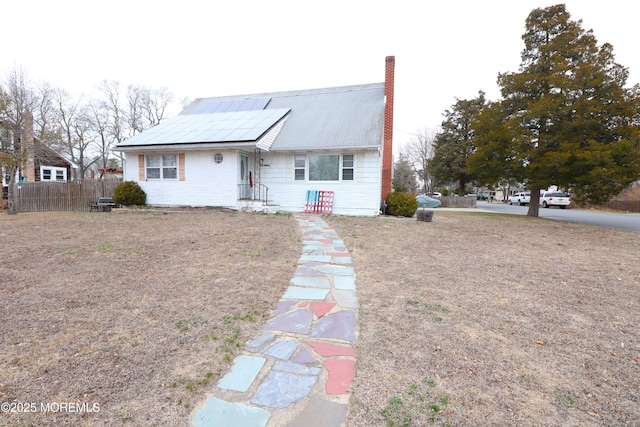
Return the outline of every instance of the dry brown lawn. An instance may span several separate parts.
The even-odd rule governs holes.
[[[353,257],[360,304],[357,372],[348,426],[412,426],[435,425],[468,426],[640,426],[640,234],[633,232],[540,219],[495,214],[436,212],[433,221],[334,218],[330,221],[345,240]]]
[[[344,239],[353,258],[360,303],[357,372],[352,395],[348,426],[497,425],[543,426],[637,425],[640,418],[640,241],[638,233],[538,219],[490,214],[437,211],[432,223],[386,218],[325,217]],[[187,426],[194,408],[229,367],[234,356],[259,330],[289,283],[302,249],[299,227],[291,216],[236,213],[218,210],[150,211],[0,215],[3,252],[0,265],[0,322],[0,404],[38,404],[34,413],[0,413],[0,425]],[[99,412],[42,412],[40,404],[66,402],[82,405]]]
[[[106,213],[49,213],[0,215],[3,252],[0,265],[2,335],[0,339],[0,403],[36,403],[36,413],[0,413],[0,425],[81,425],[188,426],[191,412],[229,366],[238,349],[256,335],[288,285],[301,252],[300,231],[292,217],[242,214],[214,210],[117,212]],[[41,403],[61,403],[98,404],[99,413],[41,412]]]

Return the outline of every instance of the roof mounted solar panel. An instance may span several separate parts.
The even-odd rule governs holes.
[[[120,144],[123,147],[131,147],[152,144],[158,145],[165,144],[197,143],[240,142],[255,141],[259,138],[289,113],[290,109],[286,108],[273,109],[197,114],[186,114],[177,116],[129,139]]]
[[[243,99],[227,100],[205,99],[198,100],[184,110],[181,114],[202,114],[213,113],[234,112],[243,111],[264,110],[272,98],[252,98],[248,97]]]

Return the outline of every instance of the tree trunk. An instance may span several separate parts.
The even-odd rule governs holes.
[[[535,217],[539,217],[539,212],[540,190],[540,186],[533,186],[531,189],[531,193],[529,206],[527,216]]]
[[[7,215],[13,215],[17,214],[17,207],[15,201],[15,177],[17,172],[17,168],[13,166],[9,167],[9,173],[8,192],[7,196],[8,198],[8,206]]]
[[[462,180],[460,180],[459,183],[458,196],[464,197],[466,183]]]

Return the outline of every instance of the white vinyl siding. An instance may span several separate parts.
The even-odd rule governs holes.
[[[254,185],[258,182],[268,187],[269,208],[271,212],[302,212],[304,209],[306,190],[334,191],[333,213],[339,215],[359,215],[372,216],[378,214],[380,207],[380,165],[381,159],[379,151],[377,149],[343,153],[326,153],[342,155],[341,169],[342,181],[306,181],[308,155],[313,153],[278,152],[274,151],[259,153],[263,166],[256,170],[251,167],[257,163],[250,152],[249,157],[249,165],[254,177]],[[156,206],[212,206],[238,209],[246,207],[243,202],[238,202],[238,192],[240,155],[240,151],[216,149],[207,151],[190,151],[179,155],[178,180],[145,180],[145,154],[139,153],[126,154],[124,179],[138,182],[147,194],[147,203]],[[302,156],[305,179],[300,181],[295,179],[296,163],[296,156]],[[344,176],[349,174],[349,156],[353,156],[353,179],[349,180]],[[221,153],[225,159],[220,163],[215,162],[215,153]],[[184,179],[180,178],[184,174]]]

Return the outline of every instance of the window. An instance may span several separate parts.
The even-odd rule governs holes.
[[[40,180],[50,182],[54,181],[61,182],[67,182],[67,168],[54,167],[42,166],[40,169]]]
[[[354,181],[354,154],[348,154],[340,155],[336,154],[313,154],[309,155],[295,155],[294,164],[294,181]]]
[[[167,154],[163,155],[149,155],[145,156],[146,160],[146,179],[153,180],[176,180],[178,176],[178,156],[175,154]]]
[[[296,181],[304,181],[306,176],[306,155],[295,155],[294,164],[294,173]]]
[[[354,157],[353,153],[348,155],[342,155],[342,181],[354,181]]]
[[[309,181],[339,181],[339,167],[340,155],[309,155]]]

